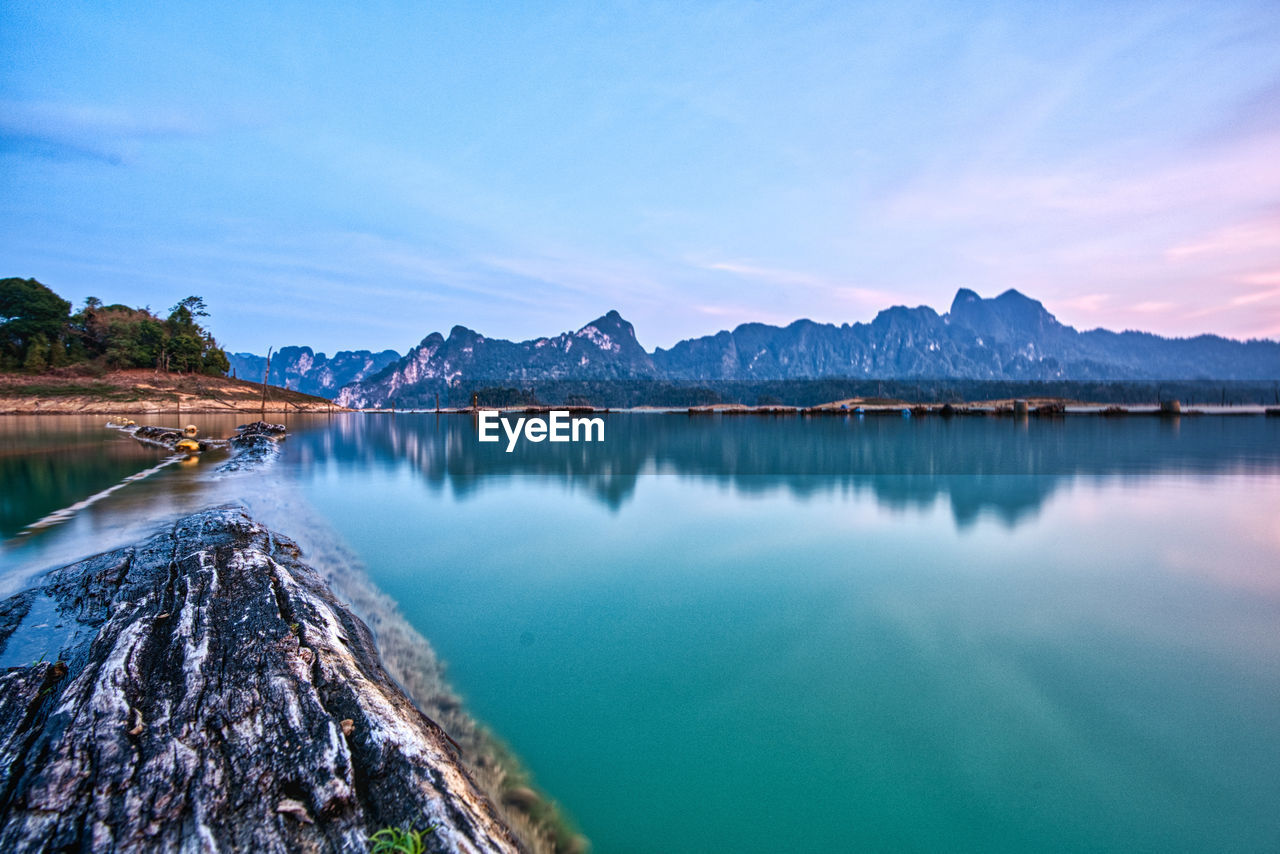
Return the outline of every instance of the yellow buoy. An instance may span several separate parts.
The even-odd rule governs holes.
[[[195,438],[198,434],[198,428],[194,425],[187,425],[183,430],[184,436]]]
[[[199,443],[190,439],[182,439],[176,443],[175,448],[177,450],[192,453],[198,453],[200,449]]]

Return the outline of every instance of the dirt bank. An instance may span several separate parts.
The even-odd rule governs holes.
[[[263,412],[263,389],[262,384],[222,377],[157,373],[149,370],[118,371],[97,375],[68,370],[37,375],[23,374],[0,374],[0,413],[18,414],[67,413],[101,414]],[[265,406],[266,413],[348,411],[326,399],[268,385]]]

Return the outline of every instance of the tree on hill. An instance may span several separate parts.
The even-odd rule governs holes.
[[[66,364],[65,342],[71,304],[34,279],[7,278],[0,281],[0,368],[8,370],[18,369],[40,369],[51,364],[56,353],[61,364]]]
[[[229,371],[229,363],[224,352],[217,345],[212,336],[197,323],[196,318],[207,317],[208,313],[203,299],[197,296],[189,296],[172,307],[165,326],[169,334],[165,362],[167,369],[222,375]]]
[[[71,304],[35,280],[7,279],[0,281],[0,370],[40,371],[69,364],[90,363],[111,369],[150,368],[157,370],[224,375],[229,368],[227,357],[212,335],[197,320],[209,316],[204,302],[199,296],[189,296],[175,305],[163,321],[147,308],[135,308],[120,304],[106,305],[97,297],[89,297],[80,311],[70,315]]]

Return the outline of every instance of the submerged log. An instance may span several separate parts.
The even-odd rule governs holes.
[[[237,426],[236,434],[226,439],[192,439],[198,431],[194,425],[189,425],[181,430],[147,425],[138,425],[128,419],[116,419],[108,422],[107,426],[128,434],[144,444],[185,453],[193,453],[215,450],[230,450],[234,455],[219,467],[219,471],[227,472],[258,468],[275,459],[279,454],[278,442],[287,437],[286,425],[257,421]]]
[[[320,577],[301,561],[296,545],[252,521],[239,508],[220,508],[189,516],[138,546],[112,551],[49,573],[41,586],[0,604],[0,653],[13,639],[41,601],[77,625],[44,660],[0,673],[0,850],[10,852],[67,850],[164,851],[358,852],[367,850],[369,835],[384,827],[436,828],[423,835],[428,851],[511,852],[519,848],[462,767],[448,734],[418,710],[384,671],[367,627],[334,598]]]

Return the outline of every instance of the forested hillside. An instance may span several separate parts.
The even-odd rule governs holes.
[[[172,306],[163,318],[146,307],[138,308],[120,304],[106,305],[96,297],[89,297],[78,311],[72,313],[72,304],[35,279],[7,278],[0,281],[0,371],[33,373],[80,364],[109,369],[151,368],[165,372],[198,373],[221,377],[229,370],[228,359],[211,333],[200,324],[208,315],[204,301],[199,296],[189,296]]]

